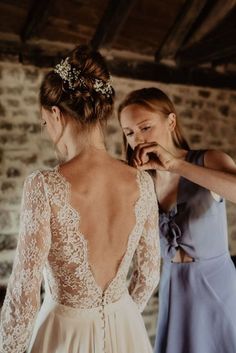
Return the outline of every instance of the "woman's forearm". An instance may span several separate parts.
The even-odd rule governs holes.
[[[236,174],[208,168],[192,164],[188,162],[178,159],[180,160],[176,160],[170,168],[169,171],[176,173],[195,183],[212,191],[230,201],[236,203]]]

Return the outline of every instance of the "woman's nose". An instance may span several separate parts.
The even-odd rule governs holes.
[[[135,146],[136,146],[141,143],[144,143],[145,142],[143,137],[141,133],[137,133],[136,135],[135,133],[134,140]]]

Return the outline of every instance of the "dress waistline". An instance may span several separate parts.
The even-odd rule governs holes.
[[[211,264],[215,262],[217,262],[221,260],[228,259],[231,261],[231,256],[229,252],[228,251],[224,253],[214,257],[208,258],[193,258],[193,261],[185,262],[175,262],[171,261],[174,259],[170,258],[164,258],[163,261],[163,265],[167,265],[179,266],[183,265],[184,266],[193,266],[202,263],[203,265],[203,263],[207,264],[207,263]]]
[[[51,294],[47,293],[45,294],[43,306],[45,306],[56,314],[62,315],[67,317],[78,318],[87,317],[97,315],[95,314],[101,315],[102,311],[105,314],[109,314],[117,311],[122,308],[127,304],[132,305],[136,305],[127,290],[121,297],[118,301],[111,303],[91,308],[76,308],[61,304],[55,301],[51,296]]]

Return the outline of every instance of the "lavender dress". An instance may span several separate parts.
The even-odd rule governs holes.
[[[160,225],[161,247],[163,262],[162,278],[160,285],[160,305],[158,318],[157,333],[154,351],[158,353],[236,353],[236,272],[228,250],[227,225],[225,203],[223,199],[215,201],[210,191],[181,177],[177,197],[177,206],[167,213],[160,210]],[[174,256],[178,247],[183,249],[188,255],[195,259],[193,263],[172,263],[171,260]],[[186,157],[187,161],[202,166],[204,162],[204,151],[189,151]]]

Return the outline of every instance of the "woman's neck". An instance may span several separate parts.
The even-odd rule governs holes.
[[[97,127],[92,130],[88,132],[73,135],[72,138],[68,139],[69,142],[66,144],[67,154],[67,160],[70,160],[79,155],[84,155],[94,153],[101,151],[106,151],[105,143],[104,142],[104,138],[101,129]]]

